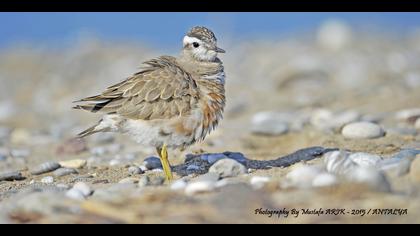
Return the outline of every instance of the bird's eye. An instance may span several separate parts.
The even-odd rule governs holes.
[[[193,44],[194,48],[198,48],[200,46],[199,43],[195,42]]]

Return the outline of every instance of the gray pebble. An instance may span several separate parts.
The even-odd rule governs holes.
[[[218,174],[221,178],[229,177],[233,177],[247,173],[247,170],[244,165],[232,159],[223,159],[218,161],[210,167],[209,172],[210,173],[214,173]]]
[[[51,184],[54,183],[54,178],[51,176],[45,176],[47,177],[43,177],[41,180],[41,183],[47,184]]]
[[[149,170],[157,169],[158,168],[162,168],[162,166],[161,162],[159,158],[155,157],[151,156],[153,157],[149,157],[144,160],[143,165]]]
[[[136,166],[132,166],[128,168],[128,172],[131,176],[132,175],[144,174],[144,171],[140,168]]]
[[[77,182],[72,188],[66,192],[66,196],[70,198],[78,200],[82,200],[93,194],[93,190],[85,183],[81,182]]]
[[[348,156],[349,159],[354,162],[358,165],[362,167],[376,167],[382,160],[382,158],[380,156],[367,153],[359,152],[355,153],[353,153]]]
[[[158,186],[162,185],[165,181],[165,178],[161,176],[151,176],[149,179],[149,185],[154,186]]]
[[[0,173],[0,181],[7,181],[20,180],[25,179],[20,172],[7,172],[5,173]]]
[[[34,168],[31,172],[31,174],[35,175],[39,175],[53,171],[61,167],[59,163],[55,162],[46,162]]]
[[[56,170],[53,173],[55,176],[60,177],[69,175],[74,174],[78,174],[78,171],[76,169],[70,168],[60,168]]]
[[[141,187],[139,188],[145,187],[149,185],[150,180],[148,176],[142,176],[139,180],[138,186]]]
[[[385,133],[383,129],[378,125],[374,123],[368,122],[354,122],[356,123],[351,123],[343,127],[342,131],[342,135],[346,138],[355,139],[372,139],[381,137],[385,135]]]
[[[0,153],[0,161],[5,161],[7,158],[7,156]]]
[[[257,123],[253,123],[252,125],[251,132],[255,134],[262,135],[275,136],[282,135],[288,132],[289,128],[288,124],[283,122],[279,122],[275,120],[265,120],[265,121]]]

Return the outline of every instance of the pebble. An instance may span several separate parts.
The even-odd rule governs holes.
[[[46,162],[34,168],[31,172],[32,175],[40,175],[46,173],[51,172],[61,167],[59,163],[55,162]]]
[[[417,154],[420,154],[420,150],[410,149],[404,149],[397,153],[391,157],[380,162],[378,166],[378,169],[383,171],[388,175],[392,177],[399,177],[407,174],[410,172],[410,168],[411,164],[416,157]]]
[[[361,117],[361,116],[358,112],[351,110],[335,113],[329,110],[325,109],[319,109],[314,111],[310,119],[310,123],[317,129],[322,131],[327,132],[335,131],[341,129],[345,125],[354,122],[358,121]]]
[[[395,118],[398,120],[405,121],[410,123],[414,123],[419,117],[420,119],[420,108],[414,108],[410,109],[407,109],[398,111],[395,115]]]
[[[369,139],[378,138],[384,136],[385,134],[384,130],[378,125],[374,123],[368,122],[354,122],[356,123],[351,123],[344,126],[342,130],[342,134],[345,138],[356,139]]]
[[[376,167],[382,160],[382,158],[380,156],[367,153],[359,152],[355,153],[353,153],[348,156],[349,159],[358,165],[362,167]]]
[[[13,157],[18,158],[24,158],[28,157],[31,153],[30,150],[26,149],[13,149],[10,151],[10,155]]]
[[[322,169],[318,166],[312,166],[301,164],[297,164],[286,176],[286,182],[287,180],[286,186],[283,187],[294,186],[300,188],[308,188],[312,187],[312,182],[315,178],[317,176],[321,173],[322,173]]]
[[[43,177],[41,180],[41,183],[47,184],[51,184],[54,183],[54,178],[51,176],[45,176],[47,177]]]
[[[60,168],[56,170],[53,173],[56,177],[60,177],[69,175],[74,174],[78,174],[78,171],[76,169],[72,168]]]
[[[418,118],[415,123],[415,129],[419,130],[420,132],[420,118]]]
[[[184,179],[180,179],[178,180],[177,180],[171,184],[170,189],[174,191],[178,191],[183,190],[186,188],[187,184],[187,183]]]
[[[118,183],[121,184],[135,184],[139,183],[139,179],[130,177],[126,178],[125,178],[119,181]]]
[[[213,191],[216,187],[217,182],[219,178],[220,177],[216,174],[212,173],[208,173],[206,174],[201,176],[196,179],[188,184],[185,188],[185,194],[190,196],[193,195],[201,193],[209,192]]]
[[[247,170],[244,165],[232,159],[223,159],[218,161],[210,167],[209,172],[210,173],[215,173],[219,175],[219,177],[224,178],[229,177],[233,177],[247,173]]]
[[[20,180],[24,179],[24,178],[20,172],[15,171],[13,172],[0,173],[0,181],[7,181]]]
[[[153,157],[149,157],[144,160],[143,164],[148,170],[152,170],[155,169],[162,168],[162,165],[160,159],[156,157],[152,156]]]
[[[144,174],[144,171],[140,168],[136,166],[132,166],[128,168],[128,172],[131,176],[132,175]]]
[[[349,158],[347,157],[351,154],[345,151],[332,151],[334,152],[329,152],[325,154],[324,155],[324,161],[326,168],[327,171],[333,174],[337,174],[342,175],[350,172],[359,166]]]
[[[336,176],[330,173],[323,173],[319,174],[313,179],[312,184],[313,187],[324,187],[336,185],[339,182]]]
[[[74,160],[62,161],[58,163],[63,167],[67,168],[78,169],[82,168],[87,165],[87,160],[76,159]]]
[[[410,178],[412,181],[416,183],[420,183],[420,155],[417,155],[413,162],[411,163],[410,172]]]
[[[7,156],[0,153],[0,161],[5,161],[7,158]]]
[[[145,187],[149,185],[150,179],[148,176],[142,176],[139,180],[138,184],[138,188],[139,186],[140,188]]]
[[[349,172],[346,176],[347,180],[349,180],[353,182],[362,183],[369,185],[369,186],[378,191],[387,192],[391,191],[391,186],[383,172],[379,171],[375,168],[371,167],[357,167],[359,168],[355,168],[352,172]]]
[[[269,182],[270,180],[270,178],[269,177],[261,176],[253,176],[250,180],[250,184],[254,187],[252,188],[259,189],[265,186],[265,184]]]
[[[66,196],[73,199],[80,200],[86,199],[89,196],[93,194],[93,190],[85,183],[81,182],[77,182],[72,188],[66,192]]]
[[[261,135],[265,135],[274,136],[282,135],[288,132],[289,130],[288,124],[285,122],[280,121],[273,116],[269,114],[266,114],[266,117],[262,117],[263,114],[257,114],[254,118],[252,122],[251,128],[251,132],[255,134]]]

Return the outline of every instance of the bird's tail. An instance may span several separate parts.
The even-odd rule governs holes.
[[[100,130],[96,130],[97,125],[96,125],[94,126],[93,126],[85,130],[77,135],[77,138],[83,138],[98,132],[100,132]]]

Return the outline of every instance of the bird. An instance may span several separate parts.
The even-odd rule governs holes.
[[[223,63],[218,57],[219,53],[225,53],[225,51],[217,46],[217,40],[215,34],[208,28],[201,26],[194,26],[186,33],[182,40],[182,51],[177,57],[164,55],[142,62],[143,66],[135,73],[124,80],[105,89],[102,93],[75,101],[74,109],[84,110],[89,112],[102,114],[101,118],[96,124],[77,135],[78,138],[84,138],[90,135],[101,132],[112,132],[126,134],[142,145],[154,147],[161,161],[164,173],[167,181],[174,180],[168,155],[168,149],[183,149],[197,142],[203,141],[208,134],[215,129],[223,118],[223,112],[226,104],[225,87],[225,75]]]

